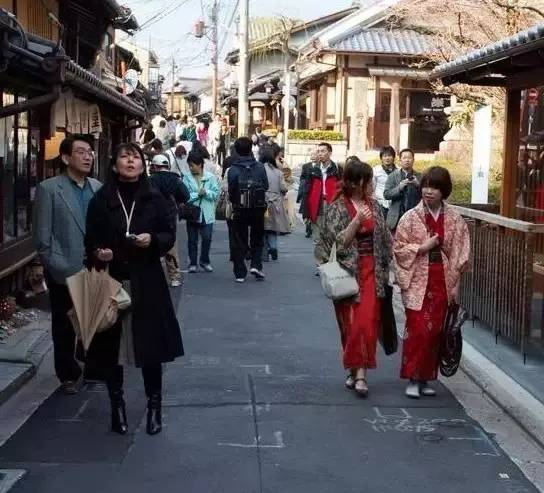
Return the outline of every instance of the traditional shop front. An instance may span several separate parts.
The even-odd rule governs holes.
[[[500,215],[486,213],[469,209],[460,209],[469,221],[473,239],[473,251],[472,268],[463,285],[463,297],[472,314],[488,324],[497,336],[501,335],[521,346],[523,354],[540,346],[543,340],[544,312],[544,128],[544,71],[542,67],[544,40],[544,25],[539,25],[514,36],[470,53],[456,60],[438,67],[432,72],[432,77],[441,79],[445,85],[460,83],[473,85],[503,87],[506,92],[504,139]],[[539,345],[531,344],[535,339]]]
[[[102,175],[111,146],[129,137],[130,129],[145,117],[145,110],[130,99],[102,82],[94,75],[69,59],[60,45],[24,32],[16,21],[6,15],[0,15],[0,32],[6,41],[0,49],[0,175],[1,179],[0,202],[0,291],[10,291],[20,281],[23,274],[21,268],[35,257],[31,241],[31,219],[36,183],[58,172],[58,143],[64,134],[70,132],[84,132],[96,135],[98,143],[98,165],[95,174]]]

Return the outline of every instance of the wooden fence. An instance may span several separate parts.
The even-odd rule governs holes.
[[[495,335],[504,337],[518,345],[525,357],[530,333],[531,315],[533,296],[533,277],[535,254],[535,249],[544,235],[544,225],[522,221],[465,207],[456,207],[457,211],[468,221],[471,238],[471,263],[469,271],[463,276],[460,295],[462,304],[472,317],[476,317],[493,329]]]

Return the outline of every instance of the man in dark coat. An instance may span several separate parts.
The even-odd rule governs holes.
[[[269,187],[266,171],[263,165],[255,160],[252,151],[252,141],[247,137],[241,137],[235,141],[235,150],[238,157],[233,162],[228,174],[228,189],[229,199],[233,206],[234,212],[232,223],[233,237],[234,243],[232,247],[234,270],[235,277],[237,282],[244,282],[247,275],[247,268],[245,263],[248,241],[251,254],[250,273],[258,279],[264,280],[265,276],[262,270],[262,251],[264,243],[264,214],[266,210],[265,193]]]
[[[188,190],[179,175],[170,171],[170,164],[168,158],[164,155],[158,155],[153,158],[151,165],[151,174],[150,181],[152,185],[160,191],[167,200],[172,209],[170,213],[175,217],[179,206],[189,201],[190,195]],[[179,259],[177,240],[173,247],[165,256],[165,260],[170,286],[174,288],[182,285],[182,274]]]
[[[306,238],[310,238],[312,235],[312,224],[306,206],[306,198],[308,193],[311,180],[311,172],[313,167],[318,165],[317,149],[314,149],[310,154],[310,161],[302,166],[297,197],[297,203],[300,203],[300,207],[299,211],[304,219],[306,227]]]

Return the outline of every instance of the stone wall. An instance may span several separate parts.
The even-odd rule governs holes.
[[[316,148],[320,141],[310,140],[288,140],[285,153],[285,160],[287,165],[294,170],[299,168],[303,164],[309,161],[311,151]],[[335,162],[343,163],[347,156],[347,141],[329,141],[333,149],[332,156],[332,160]]]

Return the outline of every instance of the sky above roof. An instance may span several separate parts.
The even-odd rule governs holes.
[[[151,47],[161,58],[161,72],[169,79],[172,75],[172,59],[175,66],[175,76],[184,77],[190,76],[205,77],[210,71],[209,61],[211,57],[211,41],[207,38],[196,39],[191,33],[194,23],[200,20],[209,21],[212,0],[124,0],[123,4],[131,8],[142,28],[132,39],[133,42],[146,47]],[[275,16],[283,16],[308,21],[352,6],[352,0],[329,0],[322,2],[314,0],[250,0],[250,17]],[[233,48],[237,14],[234,10],[238,0],[219,0],[219,38],[220,58],[222,62],[229,50]]]

